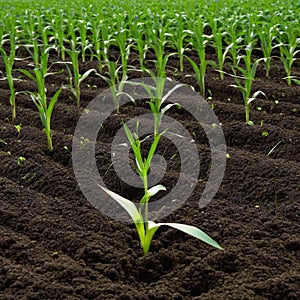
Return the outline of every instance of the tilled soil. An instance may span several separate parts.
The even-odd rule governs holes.
[[[71,155],[73,134],[78,120],[85,107],[107,87],[103,80],[92,74],[81,86],[81,107],[77,109],[75,99],[68,90],[63,90],[54,110],[52,121],[54,152],[49,152],[37,110],[28,95],[17,94],[17,119],[12,124],[7,81],[0,81],[0,202],[0,299],[139,299],[192,299],[211,300],[222,299],[293,300],[300,299],[300,216],[300,87],[295,85],[288,87],[285,81],[281,79],[285,76],[280,62],[273,58],[270,78],[264,78],[264,68],[260,66],[253,90],[262,90],[267,95],[267,99],[261,97],[252,103],[251,118],[253,126],[245,126],[243,101],[239,92],[228,85],[235,83],[229,75],[220,81],[218,73],[209,68],[206,79],[208,100],[222,124],[229,156],[223,181],[217,195],[205,208],[199,210],[198,203],[210,170],[210,150],[208,142],[198,123],[188,114],[172,109],[167,115],[177,120],[195,136],[201,168],[199,183],[186,203],[162,221],[186,223],[197,226],[213,237],[224,247],[224,251],[217,250],[196,239],[172,229],[162,228],[156,233],[149,254],[144,257],[133,225],[112,220],[91,206],[80,191],[73,172]],[[113,189],[126,197],[137,197],[138,191],[120,181],[110,165],[111,156],[110,149],[114,135],[121,125],[121,118],[115,114],[106,123],[96,148],[97,164],[105,182]],[[167,171],[162,183],[171,189],[179,175],[181,159],[169,157],[177,152],[163,139],[158,149],[169,158]],[[168,76],[178,81],[191,84],[198,90],[195,78],[185,76],[193,71],[186,61],[184,74],[174,73],[174,68],[178,68],[178,61],[173,57],[168,66]],[[149,107],[141,101],[137,106],[131,105],[121,109],[121,115],[127,119],[143,113],[150,113]],[[49,77],[48,90],[50,96],[66,79],[66,73]],[[16,81],[16,91],[35,90],[34,83],[29,81]],[[82,71],[98,66],[96,62],[88,62],[80,65]],[[26,61],[17,61],[15,68],[29,68]],[[295,64],[294,75],[300,74],[300,66]],[[143,76],[136,72],[132,72],[130,78]],[[17,162],[20,156],[26,159],[19,166]],[[19,133],[14,126],[19,124],[23,125]],[[1,60],[0,69],[4,73],[4,66]]]

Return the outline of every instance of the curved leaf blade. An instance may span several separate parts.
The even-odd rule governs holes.
[[[189,225],[176,223],[155,223],[149,220],[148,224],[148,228],[150,229],[155,228],[161,226],[168,226],[179,230],[199,239],[208,244],[220,250],[224,250],[218,243],[197,227]]]

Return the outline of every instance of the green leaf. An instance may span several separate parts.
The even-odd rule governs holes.
[[[253,93],[252,97],[248,99],[248,104],[249,104],[253,101],[259,96],[257,95],[261,95],[260,94],[266,97],[265,93],[261,91],[255,91],[257,92]]]
[[[223,250],[223,248],[214,240],[205,233],[198,228],[190,225],[174,223],[155,223],[151,221],[148,222],[148,227],[149,229],[154,228],[161,226],[168,226],[177,229],[186,233],[201,240],[214,247],[218,249]]]
[[[144,165],[144,169],[145,168],[147,172],[149,168],[150,167],[152,158],[155,152],[159,141],[161,136],[160,134],[157,134],[154,139],[153,143],[152,143],[149,151],[148,154],[146,161]]]
[[[179,110],[181,107],[181,105],[177,103],[172,103],[174,104],[169,104],[165,106],[165,107],[161,109],[161,114],[164,115],[166,111],[168,111],[171,107],[176,106]]]
[[[50,101],[49,105],[47,109],[47,119],[50,119],[51,117],[54,106],[58,99],[58,97],[62,89],[61,87],[60,89],[56,91],[56,92]]]
[[[137,162],[137,165],[141,172],[144,167],[144,165],[140,150],[140,149],[137,145],[137,143],[139,143],[138,139],[136,144],[136,142],[131,132],[126,124],[124,122],[123,127],[125,132],[132,148]]]
[[[30,79],[34,81],[36,80],[36,79],[31,73],[24,69],[18,69],[18,71],[19,71],[25,75]]]
[[[157,185],[155,186],[154,186],[148,190],[148,194],[150,198],[151,197],[155,195],[160,191],[166,191],[166,188],[162,185]]]
[[[181,88],[183,86],[188,86],[185,84],[178,84],[172,88],[173,89],[169,90],[167,94],[163,96],[161,100],[161,104],[168,99],[169,96],[175,91],[179,88]]]
[[[90,73],[95,72],[97,71],[95,69],[91,69],[87,71],[83,74],[81,76],[79,80],[79,84],[88,77]]]
[[[102,186],[98,184],[98,186],[110,196],[121,206],[125,209],[130,216],[136,225],[136,223],[143,223],[143,219],[141,215],[136,207],[134,203],[127,199]]]

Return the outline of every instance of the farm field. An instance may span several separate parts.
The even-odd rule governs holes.
[[[300,4],[296,1],[190,1],[163,2],[153,1],[143,5],[141,1],[111,1],[110,5],[103,1],[53,1],[51,5],[45,1],[1,1],[0,26],[0,299],[105,299],[214,300],[218,299],[300,300],[300,26]],[[88,105],[100,94],[135,79],[156,76],[194,87],[196,95],[202,95],[219,120],[226,142],[226,168],[222,182],[212,202],[200,209],[199,201],[209,178],[212,161],[210,143],[199,123],[191,113],[173,106],[166,112],[166,116],[181,123],[194,139],[201,167],[197,183],[190,197],[181,207],[158,221],[163,222],[177,222],[198,227],[220,244],[225,250],[219,250],[189,235],[168,227],[161,227],[154,236],[148,253],[144,255],[135,226],[108,217],[92,206],[80,189],[73,169],[72,152],[74,133],[81,115],[87,112]],[[138,202],[144,196],[143,191],[121,181],[112,165],[111,150],[115,135],[122,127],[123,122],[144,114],[153,114],[148,97],[119,107],[103,124],[95,144],[95,157],[98,170],[103,180],[110,189],[128,199]],[[180,176],[182,160],[193,166],[189,157],[180,157],[174,144],[162,135],[156,151],[167,160],[167,169],[160,183],[167,188],[164,194],[172,190]],[[149,138],[143,145],[143,151],[149,151]],[[53,113],[47,111],[53,98]],[[174,93],[186,98],[179,88]],[[130,161],[134,167],[135,159],[131,152]],[[52,125],[47,128],[46,115]]]

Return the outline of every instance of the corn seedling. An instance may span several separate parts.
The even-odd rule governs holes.
[[[166,68],[167,62],[170,56],[174,55],[174,53],[165,54],[165,47],[168,43],[168,39],[167,39],[170,35],[167,30],[169,24],[164,24],[166,16],[164,14],[159,18],[154,16],[157,26],[153,27],[152,23],[147,23],[148,29],[147,28],[148,36],[148,43],[151,47],[154,52],[155,56],[155,60],[154,60],[156,72],[156,77],[161,78],[166,78]],[[150,75],[149,70],[146,70]]]
[[[117,17],[117,26],[118,30],[115,33],[114,37],[112,41],[114,41],[120,52],[120,55],[122,67],[123,76],[127,76],[128,70],[128,62],[130,53],[130,49],[132,45],[132,41],[128,38],[128,29],[126,28],[127,24],[124,21],[124,14],[119,14]]]
[[[142,69],[145,69],[144,65],[146,54],[148,50],[148,45],[145,41],[144,38],[145,34],[144,31],[145,23],[143,22],[139,22],[139,19],[133,19],[131,23],[129,21],[130,31],[132,35],[133,43],[132,48],[136,50],[137,50],[139,59],[139,64]]]
[[[65,45],[66,41],[65,34],[66,22],[67,20],[62,9],[61,9],[56,12],[57,15],[50,20],[50,26],[49,24],[51,35],[49,39],[49,42],[54,42],[54,45],[57,50],[59,55],[64,62],[65,58]]]
[[[15,127],[18,133],[20,133],[22,128],[22,124],[17,124],[19,125],[15,125]]]
[[[83,81],[93,72],[97,73],[95,69],[91,69],[87,70],[84,74],[80,74],[79,67],[79,51],[76,50],[73,41],[71,41],[72,46],[71,48],[73,49],[66,49],[67,54],[68,54],[71,59],[71,62],[65,62],[69,74],[69,78],[70,82],[69,87],[77,102],[77,106],[80,107],[80,101],[81,93],[80,86]],[[63,62],[56,62],[59,63],[65,63]],[[71,65],[71,68],[68,66]]]
[[[21,156],[19,158],[18,156],[17,163],[19,167],[20,167],[22,163],[27,159]]]
[[[51,75],[51,73],[48,73],[48,55],[49,48],[39,53],[39,48],[36,41],[33,46],[34,50],[32,54],[35,63],[34,74],[32,74],[28,71],[23,69],[18,70],[35,82],[37,86],[37,92],[24,92],[22,93],[29,94],[39,112],[39,115],[42,123],[43,129],[46,135],[48,143],[48,147],[50,151],[53,151],[51,125],[50,127],[52,113],[61,91],[60,87],[53,96],[48,103],[47,98],[47,91],[45,85],[45,77]]]
[[[176,50],[176,53],[179,58],[179,71],[183,73],[184,67],[183,62],[184,58],[184,54],[185,48],[184,42],[187,36],[188,32],[185,31],[185,26],[187,22],[187,18],[186,14],[182,13],[181,14],[177,14],[175,15],[176,17],[173,21],[174,24],[171,25],[170,36],[171,43]]]
[[[2,56],[5,67],[6,75],[6,79],[8,83],[10,92],[10,103],[12,110],[12,121],[14,121],[16,117],[16,109],[15,96],[14,79],[12,74],[15,57],[16,47],[16,26],[15,21],[11,16],[6,19],[6,24],[10,33],[8,38],[10,49],[9,54],[7,54],[5,50],[2,47],[7,40],[3,39],[1,39],[0,51],[1,56]]]
[[[111,91],[114,103],[116,110],[117,113],[119,113],[119,107],[120,97],[123,93],[123,89],[128,77],[127,76],[127,75],[123,73],[121,80],[119,74],[122,67],[122,66],[117,67],[117,63],[113,61],[107,61],[107,67],[108,69],[107,76],[97,73],[97,75],[104,79],[109,86],[109,87]],[[131,95],[125,94],[130,97],[133,102],[134,100],[129,96]]]
[[[265,23],[261,23],[262,28],[258,28],[257,33],[259,37],[260,45],[260,49],[261,49],[263,53],[266,71],[266,77],[269,77],[270,66],[271,60],[272,51],[277,45],[274,46],[274,42],[276,38],[277,34],[277,25],[271,26]]]
[[[109,57],[108,53],[109,49],[110,46],[113,41],[113,35],[111,31],[112,29],[112,25],[105,23],[109,21],[107,20],[102,20],[100,21],[101,27],[101,38],[103,51],[102,52],[103,59],[105,63],[108,61],[109,61]]]
[[[102,69],[102,56],[101,51],[102,47],[101,40],[101,29],[100,22],[102,21],[99,22],[98,18],[92,18],[92,20],[90,22],[91,40],[93,47],[93,49],[92,58],[96,58],[98,62],[98,69],[101,73]]]
[[[219,24],[221,23],[219,19],[215,18],[212,16],[209,20],[209,24],[212,31],[213,41],[212,40],[212,45],[215,49],[217,56],[217,63],[212,65],[214,65],[215,69],[216,67],[220,73],[220,79],[223,80],[224,76],[223,67],[229,51],[234,45],[234,43],[229,43],[224,50],[223,44],[223,40],[224,36],[226,36],[227,32],[223,30],[222,26],[220,29]]]
[[[300,37],[298,37],[297,32],[293,27],[290,31],[282,31],[279,33],[280,39],[280,44],[278,45],[280,50],[280,58],[281,60],[286,73],[286,77],[287,83],[290,87],[292,81],[291,80],[291,72],[293,63],[297,60],[296,56],[300,51],[299,47],[300,43]]]
[[[88,18],[86,14],[85,13],[82,17],[82,19],[78,20],[78,23],[76,29],[75,27],[75,32],[78,32],[79,34],[79,41],[78,43],[80,47],[81,51],[80,50],[82,62],[85,62],[86,56],[86,51],[89,50],[91,51],[92,44],[90,42],[87,37],[87,31],[90,30],[90,22],[83,21],[86,20]]]
[[[300,85],[300,77],[294,76],[288,76],[290,77],[286,77],[282,78],[285,80],[289,80],[288,79],[295,83],[296,85]]]
[[[260,94],[265,95],[262,91],[257,91],[251,95],[252,87],[253,81],[254,83],[257,67],[259,63],[262,59],[258,59],[252,64],[251,60],[252,44],[249,44],[245,50],[246,54],[238,58],[243,60],[245,64],[245,68],[238,66],[232,68],[234,74],[233,76],[236,84],[231,86],[237,88],[242,93],[245,109],[245,118],[246,124],[253,124],[250,120],[250,103],[256,99]],[[242,75],[241,77],[236,74],[238,70]]]
[[[127,81],[127,84],[134,85],[142,86],[145,90],[149,96],[150,100],[148,103],[152,112],[154,119],[154,138],[158,134],[161,121],[163,116],[171,107],[175,106],[180,109],[180,105],[177,103],[170,103],[163,107],[164,102],[168,99],[169,96],[179,88],[186,85],[184,84],[177,84],[164,95],[164,89],[167,78],[158,78],[151,72],[151,77],[154,83],[154,86],[152,86],[143,82],[137,82]]]
[[[196,227],[184,224],[174,223],[156,223],[150,220],[148,214],[148,205],[150,198],[157,194],[158,192],[167,190],[163,185],[157,185],[150,188],[148,186],[148,172],[151,165],[151,161],[156,149],[162,134],[157,134],[154,138],[147,156],[144,158],[141,153],[141,141],[136,133],[132,134],[128,127],[124,124],[124,129],[133,151],[136,161],[136,170],[142,181],[144,186],[144,195],[139,202],[138,209],[133,202],[113,192],[102,186],[99,186],[122,207],[130,216],[135,224],[143,251],[145,256],[148,253],[152,239],[155,233],[160,226],[168,226],[177,229],[201,240],[218,249],[222,250],[223,248],[215,241],[205,233]]]
[[[243,42],[242,31],[240,28],[240,25],[239,18],[233,17],[229,17],[225,25],[222,25],[226,27],[226,33],[224,37],[224,40],[227,45],[230,56],[232,61],[232,65],[235,66],[238,64],[238,56],[239,50],[241,47],[241,43]]]
[[[211,37],[205,34],[204,31],[205,28],[208,24],[203,21],[201,15],[192,25],[191,29],[189,32],[192,46],[197,51],[199,59],[199,64],[193,61],[190,57],[186,56],[186,58],[193,68],[200,91],[200,93],[204,98],[206,93],[205,86],[205,77],[208,64],[214,64],[214,62],[206,60],[206,54],[205,49]]]

